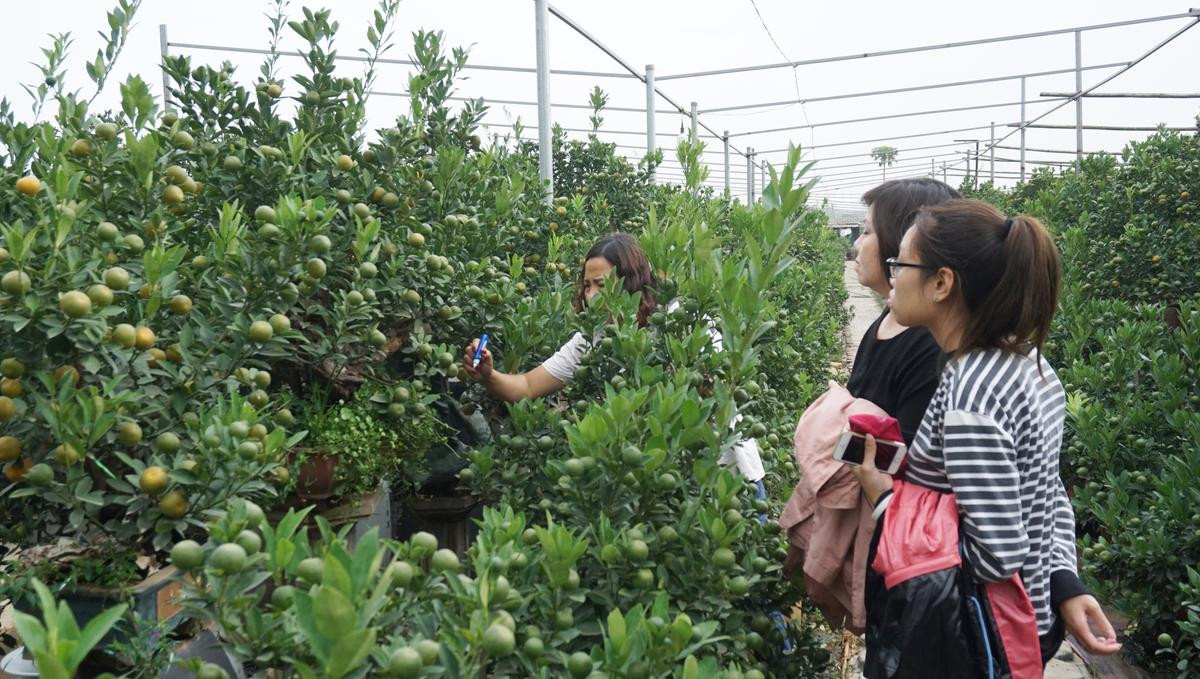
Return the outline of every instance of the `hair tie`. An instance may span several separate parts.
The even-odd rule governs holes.
[[[1011,217],[1006,219],[1004,223],[1002,228],[1002,232],[1000,236],[1000,240],[1003,241],[1007,238],[1013,224],[1013,220]]]

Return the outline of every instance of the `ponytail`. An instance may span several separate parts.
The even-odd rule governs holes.
[[[1057,249],[1048,231],[1036,218],[1026,215],[1007,218],[991,205],[977,200],[954,200],[921,210],[914,225],[918,231],[914,244],[921,262],[935,268],[949,267],[955,274],[955,292],[962,298],[968,317],[958,354],[978,348],[996,348],[1026,354],[1040,350],[1046,340],[1057,304],[1061,270]]]

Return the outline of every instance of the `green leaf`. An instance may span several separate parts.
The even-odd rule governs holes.
[[[72,679],[74,673],[67,668],[59,658],[52,654],[48,653],[35,653],[34,656],[38,672],[38,676],[42,679]]]
[[[297,591],[294,596],[294,605],[297,615],[297,623],[312,647],[313,655],[320,661],[324,663],[330,654],[333,644],[330,640],[322,635],[317,628],[317,617],[314,612],[314,601],[308,593],[303,591]]]
[[[613,609],[608,617],[608,635],[615,645],[619,646],[623,644],[626,636],[626,625],[623,617],[618,609]]]
[[[104,637],[124,613],[128,606],[124,604],[120,604],[104,611],[90,620],[80,634],[77,643],[66,664],[73,669],[81,665],[85,657]]]
[[[354,590],[352,586],[350,576],[341,560],[331,553],[324,558],[324,567],[322,581],[323,585],[333,588],[347,598],[354,595]],[[340,555],[345,556],[343,550]]]
[[[14,624],[17,628],[20,639],[30,651],[35,653],[45,651],[47,647],[47,633],[41,622],[35,617],[26,613],[14,610],[13,615]]]
[[[352,633],[341,638],[334,647],[326,667],[327,674],[333,679],[339,679],[360,667],[374,646],[376,632],[374,628],[356,630]]]
[[[315,620],[315,628],[318,633],[327,639],[336,640],[342,639],[358,627],[358,618],[357,613],[350,599],[336,589],[328,585],[323,585],[319,588],[313,603],[315,611],[320,611]],[[326,573],[328,573],[331,560],[326,560]]]
[[[52,633],[57,631],[58,624],[57,609],[57,604],[53,596],[45,584],[38,579],[34,577],[32,584],[34,588],[39,602],[39,606],[48,631]]]

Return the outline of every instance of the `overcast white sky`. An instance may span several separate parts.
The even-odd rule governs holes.
[[[811,2],[755,0],[777,49],[750,0],[555,0],[551,3],[639,70],[653,62],[659,77],[681,73],[834,56],[1065,28],[1188,12],[1188,4],[1155,0],[1010,0],[1006,2],[943,2],[931,0]],[[963,149],[975,147],[954,139],[988,138],[989,129],[835,146],[830,144],[995,124],[998,137],[1020,118],[1017,106],[835,125],[822,124],[854,118],[1020,101],[1019,80],[988,84],[700,115],[712,129],[731,131],[736,149],[782,150],[791,142],[810,148],[823,180],[816,193],[840,206],[851,206],[882,174],[869,157],[870,148],[886,143],[901,149],[891,177],[930,172],[930,163],[957,162],[961,174]],[[660,88],[683,106],[697,100],[701,109],[794,99],[827,96],[1074,67],[1074,37],[1068,34],[1022,41],[719,76],[660,81]],[[161,94],[159,24],[166,24],[171,42],[261,48],[267,45],[266,1],[215,0],[187,3],[144,0],[129,44],[100,102],[100,109],[116,105],[117,82],[132,72],[140,73]],[[421,28],[443,30],[450,45],[470,46],[473,63],[532,67],[535,63],[533,0],[403,0],[392,58],[409,57],[412,32]],[[30,103],[19,83],[36,81],[37,71],[27,62],[39,60],[49,33],[70,32],[75,38],[68,83],[90,93],[83,65],[100,46],[107,1],[44,0],[6,7],[7,28],[0,55],[8,66],[0,91],[26,117]],[[1097,92],[1200,92],[1200,28],[1194,28]],[[1084,124],[1192,126],[1200,99],[1088,99],[1084,103]],[[1177,19],[1083,33],[1083,66],[1131,61],[1193,20]],[[610,94],[610,106],[645,107],[645,90],[640,81],[559,75],[551,78],[554,103],[586,104],[589,91],[597,83]],[[553,68],[619,72],[617,64],[558,20],[551,18],[550,55]],[[458,88],[464,96],[530,101],[537,97],[534,75],[472,70]],[[367,20],[376,4],[365,0],[309,3],[311,7],[331,6],[342,28],[337,47],[347,56],[366,45]],[[646,144],[644,113],[607,112],[603,129],[639,133],[601,135],[637,158]],[[261,56],[171,47],[172,53],[190,53],[194,64],[231,60],[246,83],[257,79]],[[536,107],[494,104],[489,120],[497,133],[519,116],[527,126],[526,136],[536,137]],[[1029,149],[1075,149],[1074,130],[1030,129],[1025,143]],[[1119,151],[1127,140],[1147,136],[1144,132],[1084,131],[1085,151]],[[371,127],[385,127],[406,107],[403,98],[376,96],[370,106]],[[1035,102],[1041,92],[1074,90],[1074,74],[1029,78],[1026,97]],[[685,118],[665,113],[656,116],[660,146],[673,146]],[[376,88],[387,92],[403,90],[407,66],[385,66]],[[1016,150],[997,150],[997,183],[1014,182]],[[569,128],[588,127],[586,110],[555,108],[554,120]],[[720,140],[708,140],[713,184],[724,182]],[[730,174],[735,193],[745,194],[746,162],[735,153]],[[1074,124],[1073,103],[1040,122]],[[736,136],[743,132],[816,123],[813,129]],[[1074,156],[1030,151],[1029,161],[1068,161]],[[1084,71],[1084,88],[1117,71],[1112,69]],[[1041,101],[1026,108],[1031,119],[1053,106]],[[343,62],[345,75],[359,74],[361,63]],[[300,41],[289,32],[282,48],[297,49]],[[286,73],[303,65],[295,58],[282,61]],[[785,154],[774,151],[759,157],[778,164]],[[981,176],[988,177],[987,157],[980,164]],[[1018,146],[1016,133],[1003,146]],[[661,172],[670,178],[673,160]],[[303,4],[292,0],[293,16]]]

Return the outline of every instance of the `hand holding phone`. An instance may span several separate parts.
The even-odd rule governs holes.
[[[463,356],[463,367],[471,378],[476,381],[481,381],[489,379],[493,371],[493,361],[491,351],[486,347],[490,336],[485,332],[479,339],[475,340],[465,348]]]
[[[907,448],[901,437],[898,421],[889,416],[861,415],[852,415],[849,419],[848,425],[839,438],[833,453],[833,458],[850,465],[862,465],[865,457],[866,434],[872,434],[875,439],[875,467],[882,472],[893,475],[901,468]]]

